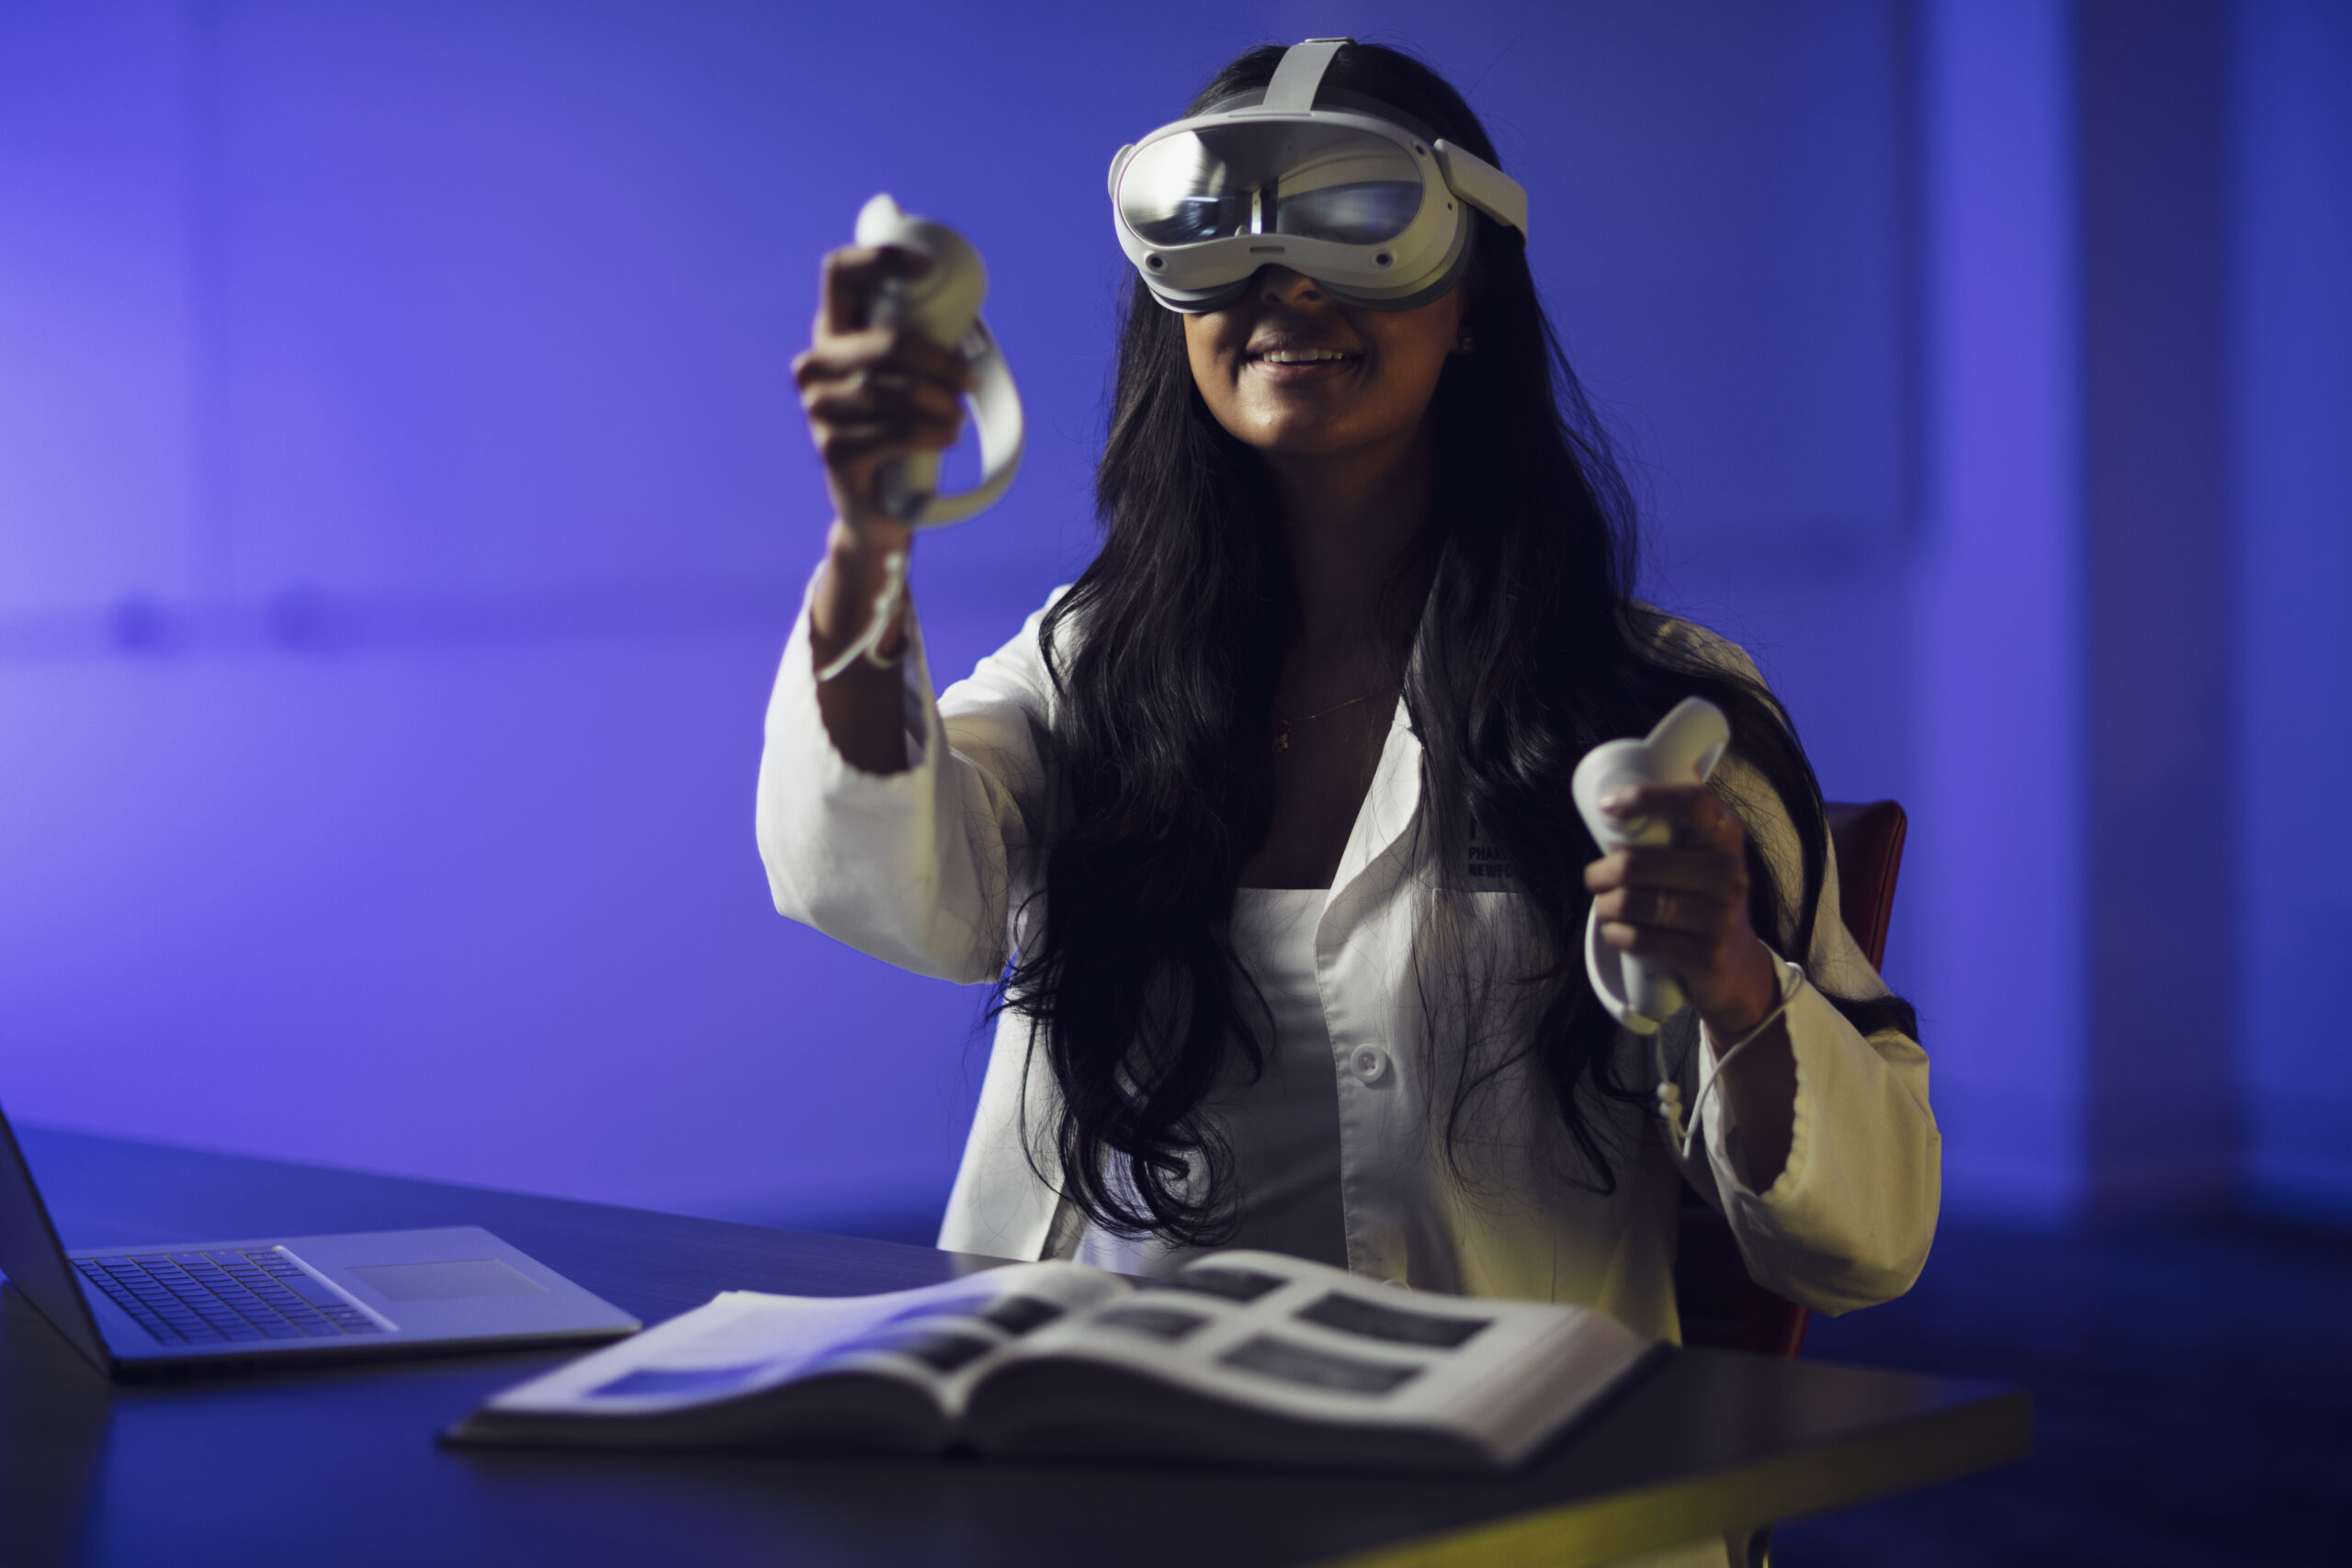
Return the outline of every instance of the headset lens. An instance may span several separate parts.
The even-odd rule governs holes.
[[[1121,175],[1119,199],[1124,221],[1147,244],[1175,246],[1240,234],[1274,233],[1353,244],[1375,244],[1392,240],[1410,225],[1422,200],[1422,172],[1413,157],[1396,143],[1373,132],[1344,127],[1273,121],[1216,127],[1165,137],[1138,150]]]

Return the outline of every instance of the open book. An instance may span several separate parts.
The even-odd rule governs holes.
[[[780,1443],[933,1453],[962,1445],[987,1454],[1186,1457],[1259,1462],[1481,1471],[1516,1465],[1642,1363],[1650,1347],[1605,1314],[1571,1305],[1419,1294],[1384,1287],[1337,1269],[1264,1252],[1214,1254],[1162,1279],[1140,1281],[1064,1261],[1008,1266],[925,1289],[858,1298],[807,1298],[735,1292],[495,1396],[447,1434],[456,1443],[673,1447]]]

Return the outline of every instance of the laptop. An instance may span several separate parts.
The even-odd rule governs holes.
[[[164,1243],[135,1247],[64,1249],[13,1132],[0,1113],[0,1272],[67,1339],[111,1378],[124,1379],[606,1340],[634,1332],[639,1322],[479,1226],[327,1235]]]

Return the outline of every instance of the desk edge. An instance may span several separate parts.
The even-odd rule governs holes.
[[[1564,1568],[1589,1568],[1623,1556],[1858,1505],[1903,1491],[1953,1479],[2024,1458],[2031,1450],[2031,1394],[2013,1388],[1951,1410],[1930,1413],[1797,1451],[1628,1491],[1611,1493],[1327,1560],[1319,1568],[1510,1568],[1538,1562]],[[1917,1450],[1902,1438],[1925,1427]]]

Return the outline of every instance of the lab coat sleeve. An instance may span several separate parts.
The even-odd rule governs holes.
[[[1784,1016],[1796,1063],[1793,1143],[1783,1171],[1760,1192],[1751,1186],[1735,1118],[1721,1087],[1703,1096],[1690,1174],[1700,1190],[1717,1196],[1753,1279],[1790,1300],[1832,1314],[1877,1303],[1906,1292],[1925,1265],[1940,1203],[1940,1137],[1928,1098],[1928,1060],[1917,1042],[1893,1029],[1863,1035],[1823,994],[1866,1000],[1889,993],[1843,922],[1832,842],[1804,969],[1807,976]],[[1791,899],[1803,890],[1801,848],[1787,809],[1761,775],[1734,754],[1716,773],[1716,787],[1739,816]],[[1706,652],[1753,678],[1754,667],[1737,649],[1719,641]],[[1709,1062],[1727,1045],[1701,1027],[1702,1051]]]
[[[1940,1138],[1927,1098],[1928,1059],[1917,1042],[1893,1029],[1864,1035],[1823,996],[1822,986],[1859,999],[1885,992],[1832,909],[1824,909],[1825,931],[1784,1020],[1796,1062],[1797,1087],[1792,1150],[1780,1176],[1759,1193],[1750,1183],[1735,1119],[1721,1088],[1707,1096],[1700,1118],[1702,1137],[1692,1160],[1704,1163],[1752,1278],[1791,1301],[1833,1314],[1875,1304],[1906,1292],[1924,1266],[1940,1207]],[[1711,1057],[1724,1046],[1701,1026],[1702,1049]]]
[[[1042,839],[1046,790],[1043,753],[1050,724],[1049,682],[1037,649],[1038,611],[1014,638],[935,700],[920,621],[910,608],[904,672],[904,721],[910,767],[881,776],[858,770],[841,757],[820,715],[809,634],[814,580],[787,642],[767,711],[756,803],[757,838],[777,909],[865,953],[920,974],[964,983],[994,982],[1007,960],[1019,889],[1035,882],[1032,862]]]

